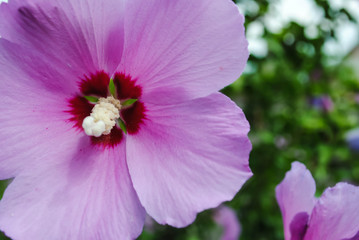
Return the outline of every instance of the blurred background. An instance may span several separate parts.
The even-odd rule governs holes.
[[[223,207],[201,213],[193,224],[183,230],[158,225],[148,217],[145,229],[139,240],[219,240],[228,231],[236,232],[232,237],[223,240],[235,240],[240,230],[240,240],[283,240],[283,231],[281,214],[275,198],[274,188],[284,177],[293,161],[302,161],[312,173],[317,185],[318,197],[326,187],[333,186],[338,182],[345,181],[359,186],[359,130],[355,131],[359,124],[359,0],[239,0],[235,1],[246,20],[246,31],[251,55],[244,73],[236,82],[223,90],[225,94],[232,98],[244,111],[251,125],[250,137],[253,147],[250,158],[250,166],[254,174],[232,201],[224,204],[230,208]],[[7,183],[0,182],[0,198]],[[242,231],[237,227],[236,218],[240,221]],[[0,240],[6,240],[5,236],[0,236]]]

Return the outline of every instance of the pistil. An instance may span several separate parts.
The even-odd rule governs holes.
[[[85,118],[83,122],[82,126],[86,134],[90,136],[100,137],[102,135],[108,135],[116,124],[116,123],[120,116],[121,104],[119,100],[111,96],[105,98],[100,98],[92,110],[91,115]]]

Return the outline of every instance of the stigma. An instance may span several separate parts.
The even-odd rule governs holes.
[[[120,117],[121,104],[119,100],[111,96],[105,98],[100,98],[96,104],[93,108],[91,114],[83,120],[82,126],[85,132],[89,136],[99,137],[102,135],[108,135],[116,124],[117,121]]]

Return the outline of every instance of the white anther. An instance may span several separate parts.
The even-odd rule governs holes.
[[[83,121],[82,127],[87,135],[92,136],[98,137],[102,135],[108,135],[116,124],[117,119],[120,117],[119,112],[121,108],[120,101],[112,97],[105,98],[100,98],[99,100],[92,110],[91,115],[85,118]]]
[[[100,137],[106,130],[106,127],[104,122],[100,120],[100,121],[97,122],[96,123],[94,118],[90,116],[89,116],[84,119],[82,126],[84,129],[86,134],[90,136]]]

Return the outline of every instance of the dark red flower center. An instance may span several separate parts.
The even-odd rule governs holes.
[[[88,99],[106,98],[112,95],[123,103],[130,102],[130,104],[124,106],[120,111],[120,115],[119,124],[112,128],[110,134],[104,135],[97,137],[91,136],[91,140],[94,145],[99,145],[103,147],[113,147],[120,143],[124,137],[125,132],[121,129],[120,122],[122,122],[128,134],[136,134],[140,129],[140,127],[146,117],[145,113],[146,111],[144,104],[141,100],[142,90],[130,76],[122,73],[116,73],[112,78],[114,91],[111,95],[111,80],[108,74],[102,71],[84,77],[79,83],[79,88],[81,93],[70,99],[69,102],[70,109],[68,112],[72,116],[68,119],[74,123],[74,127],[84,132],[82,125],[83,122],[86,117],[90,116],[95,104]]]

